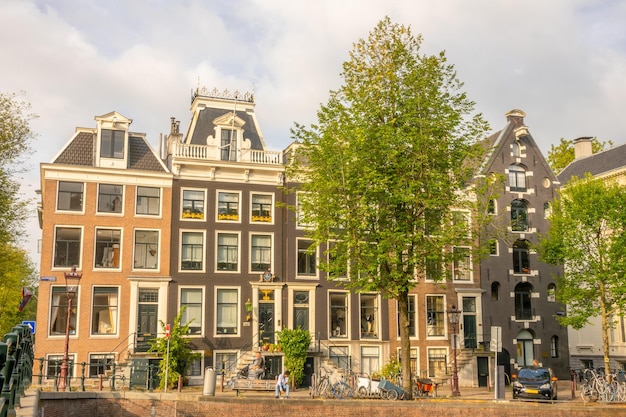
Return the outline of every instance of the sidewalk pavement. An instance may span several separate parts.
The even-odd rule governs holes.
[[[485,387],[459,387],[460,396],[456,397],[452,397],[450,387],[445,385],[438,388],[436,398],[433,394],[426,397],[422,397],[418,400],[449,401],[492,401],[496,400],[494,391]],[[16,417],[37,417],[37,405],[40,391],[38,387],[31,387],[26,391],[25,396],[20,398],[20,406],[15,408],[16,412]],[[583,402],[577,391],[572,398],[571,385],[570,381],[559,381],[558,392],[559,402],[564,401],[576,401]],[[269,399],[274,400],[274,391],[241,391],[239,398],[246,398]],[[215,398],[237,398],[237,392],[224,386],[223,391],[219,380],[215,392]],[[290,392],[290,400],[306,400],[310,399],[308,388],[299,388]],[[203,387],[185,387],[181,393],[187,397],[192,396],[202,397],[203,391]],[[505,401],[512,400],[511,388],[506,386],[504,400],[497,401]],[[172,395],[179,393],[176,391],[167,391]]]

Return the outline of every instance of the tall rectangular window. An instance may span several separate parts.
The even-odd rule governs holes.
[[[345,369],[350,369],[349,352],[349,347],[345,346],[330,346],[329,349],[329,359],[336,364],[338,369],[347,370]]]
[[[182,232],[181,237],[181,270],[203,270],[204,236],[202,232]]]
[[[443,275],[442,256],[431,256],[426,258],[425,265],[425,279],[432,281],[438,281],[442,280],[444,273]]]
[[[123,186],[119,185],[101,184],[99,185],[98,204],[98,212],[103,213],[121,213],[123,204]]]
[[[272,195],[266,194],[252,194],[251,201],[251,221],[256,222],[271,223],[273,219]]]
[[[361,330],[361,338],[378,338],[378,310],[377,295],[373,294],[361,294],[360,299]]]
[[[270,235],[252,235],[251,238],[250,269],[254,272],[263,272],[271,269],[272,249],[272,239]]]
[[[70,267],[74,265],[80,265],[81,233],[81,229],[73,227],[56,227],[55,240],[54,267]]]
[[[180,300],[180,308],[186,307],[181,320],[181,325],[189,324],[189,335],[200,335],[202,332],[202,326],[203,308],[202,304],[203,296],[203,292],[201,288],[181,288]]]
[[[361,346],[361,372],[370,375],[377,373],[380,369],[380,354],[378,346]]]
[[[107,158],[124,159],[124,149],[125,131],[118,130],[102,129],[101,134],[101,148],[100,153],[101,157]]]
[[[95,257],[94,261],[95,263],[94,268],[120,268],[120,253],[121,231],[114,229],[96,229],[96,240]]]
[[[217,258],[217,269],[221,271],[238,271],[238,251],[239,245],[238,238],[239,238],[237,234],[223,233],[218,233]]]
[[[411,295],[411,293],[408,297],[408,311],[409,337],[417,337],[416,315],[417,317],[416,304],[417,302],[416,295]],[[397,308],[397,327],[398,329],[397,336],[400,337],[400,318],[399,307],[396,302]]]
[[[155,230],[135,230],[134,266],[135,269],[157,269],[159,265],[159,232]]]
[[[79,182],[75,182],[59,181],[58,187],[57,210],[64,211],[83,211],[83,190],[84,184]]]
[[[332,337],[340,337],[345,338],[347,335],[347,293],[341,292],[336,293],[332,292],[329,293],[330,315],[330,333]]]
[[[434,336],[445,336],[445,321],[444,300],[444,296],[426,296],[427,312],[427,336],[431,337]]]
[[[118,313],[118,306],[119,302],[118,293],[119,291],[117,287],[93,287],[91,335],[108,335],[117,333]]]
[[[298,192],[296,195],[296,223],[297,227],[302,228],[306,228],[311,226],[311,222],[306,218],[305,208],[305,204],[307,196],[307,194],[303,192]]]
[[[226,129],[221,129],[221,147],[220,145],[221,152],[221,160],[228,161],[237,161],[237,131]]]
[[[201,190],[183,190],[182,203],[182,208],[181,219],[192,219],[205,220],[205,192]]]
[[[442,376],[447,374],[448,372],[446,368],[447,362],[447,353],[445,348],[428,348],[428,376],[432,378],[433,377]]]
[[[221,221],[239,221],[240,219],[239,212],[240,214],[239,199],[239,193],[231,192],[218,192],[218,215],[217,219]]]
[[[294,291],[293,295],[294,297],[293,303],[294,327],[296,329],[309,330],[309,320],[310,312],[309,295],[309,291]]]
[[[236,334],[237,330],[238,316],[238,289],[217,289],[216,322],[217,326],[216,331],[217,334]]]
[[[471,259],[470,252],[469,248],[463,247],[453,247],[454,254],[453,269],[453,279],[457,281],[471,281]]]
[[[66,333],[68,309],[68,299],[65,286],[57,286],[52,287],[50,309],[49,313],[50,315],[50,327],[49,332],[51,336],[65,335]],[[70,313],[69,334],[74,336],[76,333],[76,320],[77,310],[73,308]],[[73,300],[74,306],[78,293]]]
[[[158,216],[160,213],[160,189],[155,187],[143,187],[139,186],[137,189],[136,214],[139,215],[143,215]]]
[[[315,276],[317,272],[316,271],[316,250],[314,249],[309,250],[314,241],[303,239],[297,239],[297,248],[298,252],[297,257],[297,275],[302,276]]]

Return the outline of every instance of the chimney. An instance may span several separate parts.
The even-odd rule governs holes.
[[[590,156],[593,154],[592,145],[592,141],[593,137],[580,137],[573,140],[575,159],[576,160]]]

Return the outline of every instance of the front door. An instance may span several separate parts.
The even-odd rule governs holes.
[[[488,387],[489,367],[489,357],[477,357],[478,379],[478,387]]]
[[[275,342],[275,337],[274,333],[275,329],[274,324],[274,304],[273,299],[271,302],[259,300],[259,335],[260,345],[267,343],[271,344]]]
[[[158,300],[158,290],[154,289],[140,289],[139,293],[137,340],[137,351],[144,352],[149,349],[149,342],[153,339],[157,337],[157,330]]]

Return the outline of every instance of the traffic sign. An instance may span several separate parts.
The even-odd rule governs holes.
[[[36,321],[22,321],[22,324],[26,325],[29,327],[31,334],[35,335],[36,325]]]
[[[165,337],[168,339],[170,338],[171,329],[170,324],[167,324],[166,327]]]

